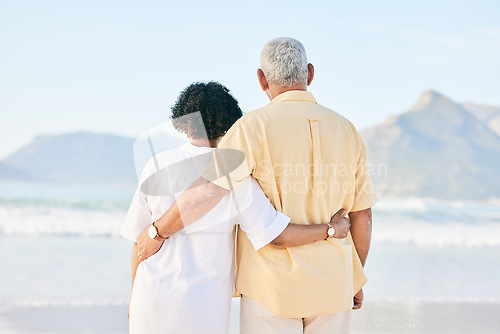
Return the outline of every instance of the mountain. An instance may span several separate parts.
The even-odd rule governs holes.
[[[494,132],[500,136],[500,107],[479,105],[471,103],[465,103],[461,105],[474,115]]]
[[[137,183],[134,160],[133,147],[135,139],[108,134],[99,134],[87,132],[79,132],[52,136],[38,136],[29,144],[5,159],[3,163],[21,172],[32,176],[38,180],[50,182],[79,183]],[[176,137],[171,139],[176,147],[179,141]],[[6,178],[4,171],[0,168],[0,174]]]
[[[373,164],[373,180],[381,196],[404,197],[412,196],[457,199],[486,199],[492,197],[500,198],[500,108],[477,105],[471,103],[459,104],[435,91],[427,91],[421,95],[414,107],[404,113],[390,118],[382,124],[361,132],[365,142],[369,161]],[[17,180],[32,180],[73,183],[137,183],[136,169],[141,170],[152,154],[178,146],[184,142],[165,131],[161,130],[151,134],[151,138],[143,136],[136,139],[107,134],[98,134],[86,132],[71,133],[53,136],[40,136],[0,163],[0,179]]]
[[[375,166],[373,180],[382,195],[393,196],[414,196],[448,198],[481,199],[492,197],[500,197],[500,176],[498,172],[500,163],[500,138],[487,123],[465,107],[434,91],[427,91],[421,95],[415,106],[405,113],[391,118],[381,125],[366,130],[361,133],[366,145],[368,158]]]
[[[0,162],[0,180],[34,180],[34,178],[26,173],[14,167],[8,165],[8,164]]]

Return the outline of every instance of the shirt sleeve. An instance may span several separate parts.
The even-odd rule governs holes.
[[[367,162],[365,146],[361,138],[359,138],[360,148],[360,153],[358,159],[356,170],[355,179],[355,196],[353,206],[351,210],[352,212],[359,211],[370,208],[376,203],[377,199],[374,189],[373,183],[371,182],[370,171]]]
[[[238,212],[237,220],[242,230],[246,233],[254,248],[258,250],[268,244],[282,233],[292,219],[284,214],[276,210],[270,201],[266,196],[257,181],[252,177],[247,177],[242,183],[240,188],[234,193]]]
[[[134,196],[127,214],[125,221],[121,227],[120,234],[127,239],[136,242],[137,237],[151,224],[152,214],[148,205],[146,196],[139,187],[136,192]]]
[[[201,176],[219,186],[232,191],[238,189],[245,178],[252,174],[256,165],[256,156],[260,143],[255,140],[253,134],[255,130],[245,122],[245,116],[234,124],[229,130],[218,145],[218,150],[214,152],[214,157],[208,165]]]

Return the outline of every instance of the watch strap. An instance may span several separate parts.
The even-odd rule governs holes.
[[[327,223],[328,228],[327,231],[327,235],[325,239],[326,240],[327,240],[335,234],[335,230],[333,226],[332,227],[331,223]],[[329,231],[333,230],[333,234],[331,235],[330,235]]]
[[[155,222],[153,222],[152,225],[155,229],[156,231],[156,237],[155,235],[154,240],[160,241],[164,241],[164,240],[168,239],[168,237],[164,237],[159,234],[159,230],[158,230],[157,226],[154,225]]]

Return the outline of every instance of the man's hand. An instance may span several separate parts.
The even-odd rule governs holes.
[[[363,291],[363,289],[362,289],[353,297],[354,305],[352,309],[355,310],[360,309],[362,306],[364,296]]]
[[[335,233],[332,237],[340,239],[346,238],[350,229],[351,224],[349,218],[344,217],[346,210],[342,208],[331,218],[330,224],[334,227],[333,228],[335,229]]]
[[[141,262],[148,258],[152,255],[159,251],[163,243],[163,241],[154,240],[149,237],[147,231],[147,227],[137,238],[137,246],[139,261]]]

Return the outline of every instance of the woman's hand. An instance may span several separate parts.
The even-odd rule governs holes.
[[[136,241],[139,260],[141,262],[148,258],[154,254],[159,251],[163,243],[163,241],[154,240],[149,237],[147,232],[147,228],[138,236]]]
[[[347,237],[350,230],[351,223],[348,217],[345,217],[346,210],[342,208],[335,214],[335,215],[331,217],[330,225],[335,229],[335,233],[333,237],[338,239],[342,239]]]

